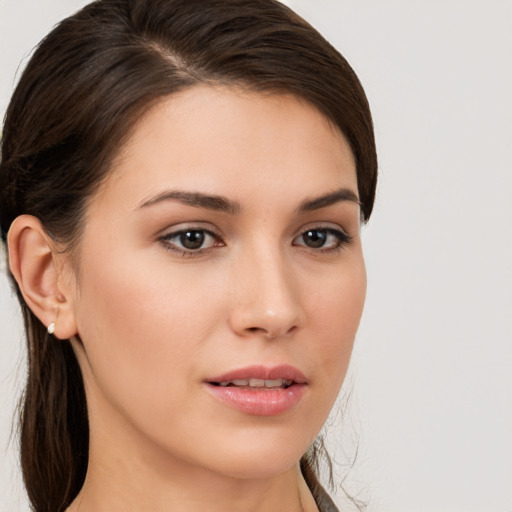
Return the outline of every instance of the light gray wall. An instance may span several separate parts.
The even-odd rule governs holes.
[[[351,490],[370,496],[369,512],[512,512],[512,271],[512,207],[510,203],[512,188],[512,1],[502,0],[289,0],[292,5],[327,36],[352,64],[365,86],[374,113],[381,168],[380,188],[374,217],[364,231],[369,281],[367,304],[354,355],[351,378],[353,393],[347,419],[329,430],[331,450],[341,452],[338,441],[345,433],[342,448],[351,452],[353,430],[360,430],[359,461],[348,479]],[[19,367],[21,339],[19,317],[3,276],[0,288],[0,512],[26,511],[12,447],[7,448],[13,405],[23,378],[23,366]],[[0,110],[5,109],[19,62],[55,21],[85,2],[74,0],[0,0]]]

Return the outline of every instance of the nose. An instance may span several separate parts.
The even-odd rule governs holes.
[[[263,255],[261,251],[253,252],[252,256],[237,265],[236,287],[230,319],[231,328],[238,335],[244,337],[259,335],[267,339],[273,339],[291,335],[303,325],[305,317],[300,298],[298,281],[294,276],[290,265],[286,264],[282,255],[277,250],[272,253],[268,251]]]

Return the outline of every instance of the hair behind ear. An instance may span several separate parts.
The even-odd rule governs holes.
[[[70,343],[67,339],[61,340],[47,331],[47,324],[60,321],[57,331],[62,339],[75,334],[74,316],[71,302],[62,293],[59,280],[64,254],[59,253],[54,242],[36,217],[23,214],[14,220],[7,236],[11,276],[20,300],[27,335],[28,353],[27,383],[21,406],[20,429],[21,462],[25,484],[30,500],[36,504],[36,512],[63,512],[70,504],[82,486],[87,469],[89,436],[85,395],[81,373]]]
[[[21,462],[26,490],[31,501],[38,504],[35,512],[64,512],[76,496],[83,484],[87,469],[89,436],[86,401],[81,373],[70,343],[51,336],[27,306],[23,306],[26,330],[30,335],[28,339],[28,377],[20,420]]]

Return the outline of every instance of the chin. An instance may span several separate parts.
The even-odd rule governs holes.
[[[298,464],[309,444],[294,438],[292,433],[286,439],[282,439],[278,442],[266,442],[262,439],[257,442],[242,445],[234,443],[220,456],[216,457],[215,463],[218,472],[230,477],[240,479],[263,479],[272,478],[284,473]]]

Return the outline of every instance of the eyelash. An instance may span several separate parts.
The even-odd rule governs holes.
[[[220,236],[209,230],[202,228],[194,228],[192,227],[168,233],[158,239],[166,249],[179,254],[184,257],[193,257],[201,255],[206,251],[216,247],[222,247],[226,244],[220,240]],[[307,250],[311,250],[315,253],[335,253],[340,251],[352,242],[352,237],[343,231],[330,227],[316,226],[305,230],[293,240],[293,245],[305,248]],[[200,247],[196,249],[185,248],[179,246],[172,240],[186,235],[188,233],[197,233],[201,234],[203,238],[203,242],[209,237],[213,238],[213,243],[211,247]],[[329,236],[334,237],[334,246],[328,247],[323,246],[316,248],[308,246],[304,243],[296,244],[296,240],[303,237],[308,233],[315,231],[325,233],[327,241]]]
[[[318,248],[314,248],[307,246],[304,244],[294,244],[313,250],[314,252],[327,253],[331,253],[340,251],[352,241],[352,237],[343,231],[342,230],[329,227],[316,226],[303,231],[300,235],[294,239],[294,241],[310,232],[322,232],[329,236],[333,237],[335,242],[334,246],[328,247],[322,246]]]
[[[179,254],[184,257],[192,257],[201,255],[206,251],[212,248],[225,246],[225,244],[221,242],[219,236],[211,231],[203,228],[196,228],[192,227],[183,229],[164,235],[159,239],[166,249]],[[212,247],[193,249],[182,248],[171,241],[188,233],[201,233],[205,239],[210,236],[213,240],[213,243]]]

